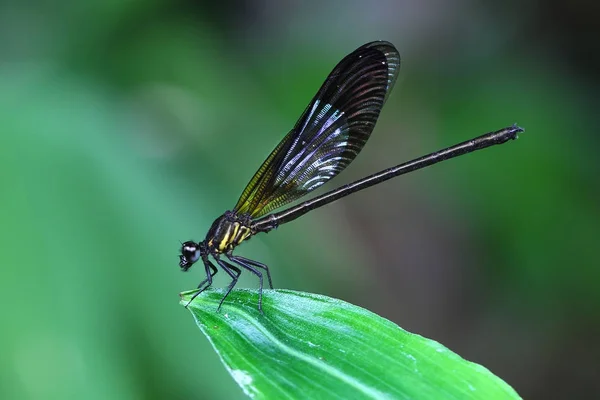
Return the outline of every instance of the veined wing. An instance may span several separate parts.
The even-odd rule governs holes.
[[[340,61],[329,75],[292,130],[285,136],[260,167],[243,192],[234,209],[238,213],[246,213],[256,218],[301,197],[325,183],[347,167],[363,148],[375,125],[381,110],[396,80],[400,66],[400,55],[392,44],[384,41],[378,41],[363,45]]]

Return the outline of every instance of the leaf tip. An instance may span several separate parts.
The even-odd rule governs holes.
[[[190,290],[184,291],[179,293],[180,300],[179,303],[187,308],[193,298],[193,295],[198,291],[195,289]]]

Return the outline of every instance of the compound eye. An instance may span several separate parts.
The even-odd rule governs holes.
[[[185,271],[191,267],[194,263],[198,261],[201,255],[200,248],[198,244],[194,242],[189,241],[182,244],[181,250],[180,261],[179,266]]]

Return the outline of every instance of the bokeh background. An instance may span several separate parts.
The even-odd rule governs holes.
[[[353,165],[328,185],[328,189],[398,163],[515,122],[527,129],[519,140],[434,166],[354,195],[244,244],[237,252],[271,265],[275,286],[336,296],[381,314],[406,329],[436,340],[468,359],[485,365],[528,399],[600,398],[600,311],[598,114],[600,73],[600,6],[595,2],[434,0],[297,2],[224,0],[218,1],[106,1],[0,2],[0,399],[244,399],[178,299],[178,292],[195,287],[203,275],[201,267],[179,273],[177,255],[180,241],[202,239],[213,220],[232,206],[257,167],[294,123],[331,69],[342,57],[367,41],[385,39],[397,45],[404,59],[399,81],[368,144]],[[256,287],[256,279],[245,277],[239,286]],[[215,285],[227,283],[221,275]]]

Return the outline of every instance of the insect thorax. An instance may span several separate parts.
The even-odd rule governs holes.
[[[250,237],[255,233],[250,226],[251,218],[246,215],[239,215],[230,211],[228,211],[214,221],[206,237],[205,241],[210,251],[214,253],[226,253],[233,250],[235,247]]]

